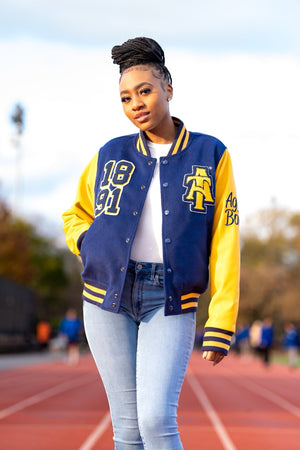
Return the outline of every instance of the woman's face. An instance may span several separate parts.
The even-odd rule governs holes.
[[[128,69],[122,74],[120,82],[120,95],[124,112],[131,122],[143,131],[152,135],[160,135],[166,124],[170,123],[169,101],[172,96],[172,86],[166,82],[163,78],[158,78],[159,74],[155,72],[155,69],[146,65],[138,65]]]

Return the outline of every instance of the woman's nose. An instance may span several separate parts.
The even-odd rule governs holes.
[[[144,104],[141,98],[139,97],[141,96],[136,95],[134,97],[133,95],[132,108],[133,110],[137,110],[141,108],[143,105]]]

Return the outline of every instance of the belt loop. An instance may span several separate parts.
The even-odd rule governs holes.
[[[156,268],[156,264],[152,263],[151,276],[151,277],[150,281],[154,281],[154,279]]]

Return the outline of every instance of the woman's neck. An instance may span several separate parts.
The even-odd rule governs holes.
[[[154,129],[145,131],[147,137],[151,142],[159,144],[168,144],[173,142],[175,138],[177,130],[171,116],[169,116],[168,120],[163,123],[162,123]]]

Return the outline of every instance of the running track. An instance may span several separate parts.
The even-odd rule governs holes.
[[[300,375],[298,371],[291,372],[285,367],[277,365],[266,368],[257,360],[240,358],[232,354],[216,367],[202,360],[200,353],[194,351],[182,391],[179,410],[179,427],[183,444],[185,450],[258,450],[265,449],[280,450],[285,449],[300,450]],[[107,402],[103,388],[90,355],[81,356],[80,364],[76,367],[70,367],[61,359],[0,371],[0,450],[89,450],[94,449],[113,450],[112,431]]]

